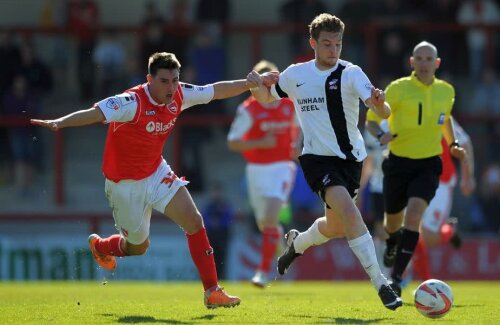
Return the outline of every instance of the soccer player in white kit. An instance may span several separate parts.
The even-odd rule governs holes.
[[[253,210],[259,230],[262,234],[261,261],[251,282],[256,286],[263,288],[268,284],[270,268],[280,240],[282,236],[282,230],[278,218],[280,210],[287,202],[295,180],[296,172],[296,164],[292,161],[298,132],[295,122],[294,107],[292,101],[286,98],[266,104],[261,104],[252,97],[248,97],[238,108],[227,137],[228,145],[231,150],[241,152],[247,162],[246,169],[246,176],[250,203]],[[254,70],[260,73],[277,71],[277,66],[268,61],[262,60],[254,66]]]
[[[373,241],[354,202],[358,190],[363,160],[366,156],[364,141],[357,126],[359,115],[359,99],[380,117],[387,118],[391,112],[383,91],[374,87],[360,67],[340,59],[344,27],[344,23],[335,16],[324,13],[314,18],[309,27],[310,35],[310,44],[315,53],[315,59],[308,62],[291,65],[279,75],[279,81],[269,88],[260,81],[263,76],[253,71],[246,77],[249,82],[258,83],[259,87],[251,88],[252,93],[260,102],[268,102],[281,98],[290,97],[293,101],[304,138],[304,148],[299,159],[307,181],[314,192],[318,193],[325,203],[325,216],[317,219],[309,229],[303,232],[292,230],[287,233],[287,248],[278,261],[278,272],[283,275],[295,258],[303,254],[307,248],[325,243],[332,238],[346,237],[349,245],[369,276],[385,307],[394,311],[402,305],[402,301],[391,288],[381,271],[376,256]]]
[[[89,237],[89,245],[96,261],[100,266],[110,271],[116,268],[116,257],[143,255],[149,247],[149,232],[152,209],[163,213],[180,226],[186,235],[191,256],[197,268],[205,290],[204,303],[207,308],[228,307],[237,306],[240,302],[240,298],[228,294],[219,286],[212,248],[207,237],[202,218],[186,187],[187,181],[177,176],[164,159],[162,155],[164,144],[180,113],[191,106],[238,95],[257,85],[246,80],[225,81],[203,86],[195,86],[179,82],[180,64],[174,54],[163,52],[154,54],[149,58],[147,82],[130,89],[121,94],[107,98],[98,102],[90,109],[77,111],[57,119],[49,120],[32,119],[30,123],[56,131],[68,127],[74,127],[100,123],[108,123],[108,131],[104,153],[103,170],[105,178],[105,192],[112,209],[116,227],[119,233],[104,239],[93,233]]]

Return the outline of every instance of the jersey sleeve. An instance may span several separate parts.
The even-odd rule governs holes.
[[[136,114],[138,105],[137,100],[134,94],[128,93],[123,93],[118,95],[112,96],[102,100],[94,104],[94,107],[97,107],[101,110],[105,117],[105,123],[118,122],[128,122],[133,120]]]
[[[367,112],[366,119],[367,121],[376,122],[378,124],[380,124],[381,123],[383,119],[374,112],[373,111],[369,109]]]
[[[290,67],[289,67],[280,73],[278,82],[276,84],[272,85],[270,90],[271,94],[275,99],[288,98],[289,83],[289,79]]]
[[[183,95],[183,102],[181,110],[183,110],[195,105],[201,104],[205,104],[209,102],[213,99],[214,95],[214,88],[212,84],[207,85],[203,86],[198,86],[190,84],[184,83],[179,83],[182,89]]]
[[[396,82],[391,82],[387,87],[385,91],[386,102],[388,102],[391,107],[391,111],[397,109],[398,105],[399,98],[398,83]]]
[[[457,141],[458,139],[459,144],[462,145],[470,142],[470,137],[458,123],[455,119],[454,122],[454,128],[456,139]]]
[[[252,119],[251,115],[245,107],[244,105],[240,105],[237,109],[236,116],[231,125],[231,127],[226,140],[232,141],[236,140],[240,140],[247,131],[251,128],[252,124]]]
[[[371,90],[373,86],[369,79],[359,66],[354,65],[354,66],[349,67],[349,81],[351,85],[355,92],[358,96],[364,103],[371,95]]]

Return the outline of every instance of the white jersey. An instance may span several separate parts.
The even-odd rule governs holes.
[[[129,122],[134,119],[138,105],[138,101],[132,99],[130,93],[124,93],[109,97],[98,102],[94,105],[99,107],[105,116],[106,123],[117,122]],[[183,99],[181,111],[195,105],[208,103],[213,99],[214,93],[213,85],[199,86],[184,83],[180,83],[182,90]],[[151,103],[158,106],[165,106],[165,104],[159,104],[151,97],[148,85],[144,85],[145,91]]]
[[[362,161],[366,156],[365,145],[361,133],[357,127],[359,116],[359,98],[364,102],[371,96],[372,84],[361,68],[347,61],[339,59],[334,67],[328,70],[322,71],[315,66],[315,60],[291,65],[280,74],[279,82],[271,87],[271,93],[276,99],[288,97],[293,100],[295,108],[304,136],[304,145],[302,154],[311,154],[327,156],[336,156],[347,160]]]

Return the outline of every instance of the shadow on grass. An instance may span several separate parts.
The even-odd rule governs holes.
[[[141,316],[137,315],[117,317],[119,318],[115,321],[118,323],[132,324],[147,323],[151,323],[174,324],[189,324],[198,323],[198,321],[210,321],[217,317],[213,314],[209,314],[202,316],[193,318],[192,321],[184,321],[169,319],[157,319],[151,316]],[[110,314],[101,314],[102,316],[111,317],[115,317],[118,315]]]
[[[193,320],[211,320],[215,318],[217,316],[213,314],[209,314],[207,315],[206,315],[198,317],[193,318]]]
[[[127,316],[119,317],[117,320],[118,323],[134,324],[143,323],[152,323],[173,324],[192,324],[192,322],[188,322],[170,319],[156,319],[155,317],[149,316],[142,316],[134,315],[132,316]]]
[[[367,319],[366,320],[362,319],[348,318],[338,317],[334,318],[324,317],[320,317],[325,320],[325,323],[342,324],[373,324],[387,321],[388,319],[387,318]]]

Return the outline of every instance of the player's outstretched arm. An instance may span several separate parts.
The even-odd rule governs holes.
[[[57,119],[49,120],[31,119],[30,122],[31,124],[47,128],[53,131],[57,131],[62,128],[82,126],[87,125],[99,123],[103,123],[105,121],[105,117],[99,108],[94,107],[89,109],[77,111],[64,116]]]

